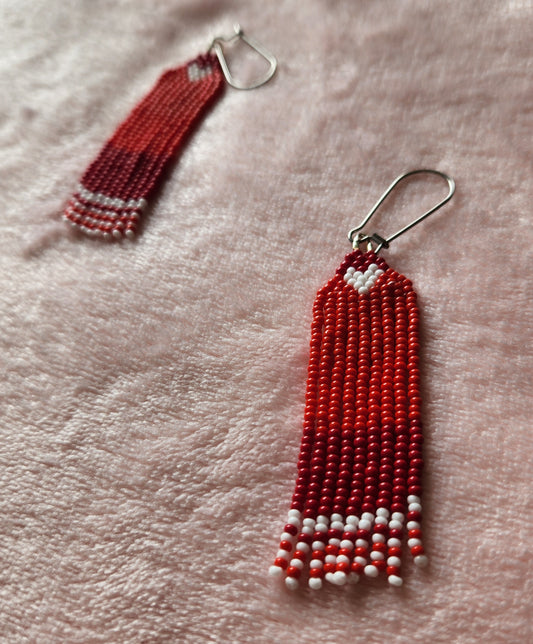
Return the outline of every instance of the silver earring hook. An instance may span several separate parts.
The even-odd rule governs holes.
[[[240,90],[249,90],[257,88],[263,85],[269,81],[275,73],[277,66],[277,58],[255,39],[245,34],[241,27],[238,24],[234,26],[235,34],[227,38],[221,37],[217,37],[211,42],[210,51],[213,49],[217,56],[225,78],[229,85]],[[269,63],[269,69],[259,78],[249,84],[242,83],[233,76],[229,68],[224,52],[223,45],[229,45],[237,40],[240,40],[246,44]]]
[[[372,249],[372,242],[377,244],[375,252],[379,252],[383,247],[388,248],[391,241],[392,241],[407,231],[446,204],[452,197],[455,191],[455,182],[453,178],[442,172],[431,169],[417,169],[405,173],[399,176],[393,181],[361,223],[356,227],[350,230],[348,234],[348,239],[353,243],[354,249],[359,248],[360,243],[368,242],[368,249]],[[371,235],[360,232],[392,191],[401,181],[413,175],[422,173],[429,173],[441,177],[447,182],[449,191],[446,197],[422,215],[389,237],[385,238],[376,233],[370,234]]]

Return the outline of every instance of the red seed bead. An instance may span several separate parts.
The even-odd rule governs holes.
[[[424,554],[424,550],[423,546],[419,545],[418,545],[411,548],[411,553],[413,557]]]
[[[279,547],[281,549],[285,550],[289,552],[292,550],[293,546],[294,545],[290,542],[284,540],[280,542]]]
[[[293,553],[292,558],[298,559],[304,562],[306,561],[307,557],[307,553],[297,550]]]
[[[387,552],[387,545],[384,543],[380,543],[379,541],[378,543],[374,543],[372,548],[374,552],[375,551],[384,553]]]
[[[285,559],[281,557],[279,557],[274,560],[274,565],[279,567],[283,569],[284,571],[288,566],[288,561]]]
[[[330,563],[325,563],[323,567],[324,574],[325,573],[332,572],[335,572],[336,568],[336,564]]]
[[[353,572],[359,575],[363,573],[364,569],[364,566],[361,564],[357,562],[352,562],[351,567],[352,572]]]
[[[394,575],[398,576],[400,573],[400,568],[395,566],[387,566],[386,568],[386,572],[388,576]]]
[[[387,567],[386,562],[385,560],[377,560],[372,562],[372,566],[373,565],[381,572],[383,572],[386,568]]]
[[[409,539],[413,538],[420,539],[422,536],[422,531],[419,529],[408,530],[408,537]]]
[[[338,546],[329,544],[325,547],[325,551],[326,555],[337,555],[338,551]]]
[[[324,550],[316,550],[312,552],[311,560],[312,559],[314,559],[322,561],[325,559],[325,554]]]
[[[298,579],[301,575],[301,571],[298,567],[292,566],[288,566],[287,571],[287,575],[294,578]]]
[[[347,573],[350,571],[350,564],[346,562],[338,562],[336,565],[336,569],[337,571],[341,571]]]
[[[311,568],[309,571],[309,577],[320,578],[324,577],[324,572],[323,568]]]
[[[284,528],[284,532],[288,533],[294,536],[298,533],[298,530],[296,526],[291,524],[287,524]]]
[[[402,549],[399,547],[390,547],[388,550],[388,556],[395,556],[400,557],[402,553]]]
[[[406,517],[407,521],[415,521],[419,522],[421,520],[422,516],[420,512],[416,511],[409,511]]]

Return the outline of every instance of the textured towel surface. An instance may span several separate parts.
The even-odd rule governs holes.
[[[0,642],[338,643],[358,639],[368,642],[513,644],[531,641],[531,350],[532,180],[531,0],[422,1],[253,3],[244,1],[4,2],[0,2],[0,195],[0,337],[2,357],[0,451]],[[425,543],[432,564],[421,572],[406,562],[404,588],[391,589],[384,579],[291,594],[267,576],[290,500],[300,438],[312,303],[317,290],[332,274],[349,248],[345,236],[398,173],[417,167],[437,167],[455,176],[459,189],[451,204],[383,252],[388,263],[414,281],[422,313],[425,434]],[[214,35],[228,33],[236,20],[279,56],[279,73],[268,86],[252,92],[228,90],[187,144],[134,242],[116,245],[74,235],[58,217],[80,176],[118,124],[165,70],[201,54]],[[414,217],[443,193],[440,183],[416,181],[391,200],[372,228],[385,234]]]

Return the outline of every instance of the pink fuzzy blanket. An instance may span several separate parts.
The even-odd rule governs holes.
[[[532,641],[531,401],[532,117],[531,69],[532,0],[299,2],[253,3],[240,0],[41,2],[0,2],[0,196],[0,332],[2,355],[0,450],[0,641],[8,643],[316,643],[364,642],[525,644]],[[289,505],[300,439],[312,304],[317,289],[331,276],[350,248],[345,237],[397,174],[418,167],[436,167],[456,177],[458,193],[447,207],[383,251],[384,259],[414,282],[422,313],[425,443],[424,534],[431,566],[421,572],[406,560],[402,589],[391,588],[383,579],[361,581],[357,586],[290,592],[267,575]],[[278,55],[279,73],[267,86],[247,93],[229,89],[187,143],[135,241],[116,244],[74,235],[58,215],[83,171],[118,124],[165,70],[204,52],[214,35],[230,33],[236,20]],[[431,205],[444,189],[437,182],[419,180],[406,187],[376,219],[372,229],[388,235]]]

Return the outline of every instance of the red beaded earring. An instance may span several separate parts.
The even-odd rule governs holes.
[[[208,52],[177,68],[165,72],[151,91],[137,106],[119,127],[84,173],[64,212],[64,218],[76,228],[88,234],[106,239],[132,238],[136,233],[141,215],[146,209],[149,199],[161,181],[164,171],[180,149],[187,136],[222,92],[224,80],[237,89],[253,89],[267,82],[275,72],[278,61],[266,49],[236,26],[236,34],[229,38],[215,38]],[[269,62],[269,69],[262,77],[248,84],[237,81],[230,72],[222,46],[235,40],[243,41]]]
[[[377,253],[394,239],[448,202],[455,191],[454,179],[443,173],[424,169],[404,173],[392,183],[361,224],[348,233],[355,249],[344,260],[334,276],[318,293],[314,304],[303,431],[295,490],[276,558],[270,569],[271,575],[284,577],[288,588],[295,589],[306,570],[311,589],[321,588],[324,579],[334,584],[356,583],[362,575],[377,577],[383,570],[393,586],[402,586],[400,569],[403,538],[407,529],[407,543],[416,564],[423,567],[428,563],[421,541],[421,504],[422,436],[419,361],[419,315],[416,295],[409,280],[389,267]],[[410,224],[386,239],[375,233],[368,235],[360,232],[396,185],[405,178],[420,173],[434,174],[447,180],[449,192],[443,200]],[[366,241],[367,250],[363,253],[358,247]]]

